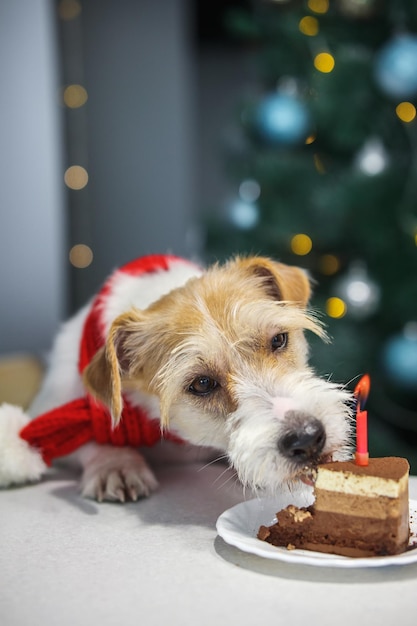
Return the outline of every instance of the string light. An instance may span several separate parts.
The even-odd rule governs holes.
[[[79,269],[83,269],[87,267],[92,263],[93,259],[93,253],[91,249],[88,245],[82,244],[75,244],[71,249],[69,253],[69,259],[71,264],[75,267]]]
[[[300,20],[299,24],[299,28],[300,32],[308,36],[316,36],[319,31],[319,23],[316,17],[309,16],[305,16]]]
[[[330,297],[326,302],[326,311],[329,316],[333,318],[338,319],[342,318],[346,313],[346,305],[344,301],[340,298],[336,297]]]
[[[308,0],[307,4],[309,9],[314,12],[320,14],[326,14],[329,8],[329,0]]]
[[[88,183],[88,174],[84,167],[77,165],[73,165],[75,166],[71,166],[65,171],[64,178],[65,183],[70,189],[77,190],[83,189]]]
[[[412,103],[408,102],[402,102],[397,105],[396,109],[396,113],[399,119],[404,122],[408,123],[414,120],[416,116],[416,108]]]
[[[63,95],[63,100],[66,106],[70,108],[78,108],[84,105],[88,99],[88,95],[86,89],[80,85],[76,84],[68,85],[64,90]]]
[[[290,245],[293,253],[300,256],[304,256],[308,254],[312,249],[313,244],[311,239],[308,235],[300,233],[292,237]]]
[[[335,66],[335,62],[334,58],[330,53],[326,52],[318,53],[314,59],[314,67],[319,71],[323,73],[329,73],[333,70]]]
[[[62,0],[58,5],[58,15],[62,20],[69,21],[76,18],[80,14],[82,9],[81,4],[78,0]]]
[[[316,135],[314,134],[312,134],[308,136],[305,141],[305,144],[308,145],[312,144],[316,139]]]

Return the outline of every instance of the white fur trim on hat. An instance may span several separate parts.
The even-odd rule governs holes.
[[[0,487],[7,487],[14,484],[19,484],[38,480],[45,471],[47,467],[42,458],[40,452],[33,448],[23,439],[19,435],[20,431],[28,422],[30,418],[26,415],[20,407],[4,403],[0,407]]]

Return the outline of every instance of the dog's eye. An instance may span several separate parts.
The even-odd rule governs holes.
[[[288,333],[279,333],[274,336],[271,341],[271,345],[272,351],[282,350],[286,347],[288,340]]]
[[[210,377],[206,376],[199,376],[195,378],[189,387],[189,391],[194,394],[200,396],[208,395],[210,393],[216,388],[218,387],[218,382],[214,379]]]

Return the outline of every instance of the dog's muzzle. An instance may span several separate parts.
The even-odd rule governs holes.
[[[300,466],[313,465],[318,462],[326,441],[326,433],[323,424],[317,419],[314,416],[296,411],[288,411],[285,415],[286,425],[287,426],[285,431],[278,441],[278,447],[279,451],[284,457]]]

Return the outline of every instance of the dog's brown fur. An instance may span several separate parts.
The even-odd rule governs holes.
[[[167,294],[144,311],[131,310],[118,317],[112,324],[105,347],[100,350],[85,371],[84,382],[89,391],[110,408],[115,424],[120,420],[122,405],[122,391],[134,387],[159,395],[162,388],[166,391],[161,397],[163,425],[167,427],[169,420],[169,405],[176,396],[162,380],[161,369],[165,377],[174,376],[174,372],[169,371],[169,362],[173,360],[178,367],[178,357],[172,360],[172,355],[178,354],[180,344],[187,345],[185,356],[190,362],[194,360],[189,383],[200,374],[210,374],[219,380],[222,391],[205,403],[210,413],[222,415],[232,412],[236,405],[231,387],[233,365],[224,349],[229,353],[232,346],[238,351],[244,351],[254,361],[258,359],[263,367],[277,367],[277,360],[271,353],[269,342],[277,327],[268,322],[262,327],[262,317],[267,309],[270,317],[280,317],[275,303],[279,301],[291,303],[292,321],[283,321],[283,331],[295,324],[300,329],[304,327],[323,335],[321,328],[310,317],[301,314],[310,299],[310,285],[307,275],[302,270],[260,257],[236,258],[224,268],[214,267],[201,278],[191,279],[186,285]],[[300,359],[304,361],[305,349],[302,339],[302,349],[295,343],[280,364],[283,369],[294,367]],[[299,314],[293,315],[298,308]]]

